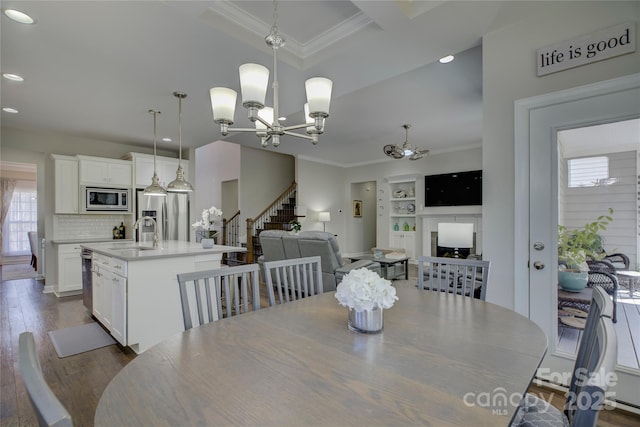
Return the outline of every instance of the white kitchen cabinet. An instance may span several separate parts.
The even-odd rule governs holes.
[[[92,276],[93,296],[93,314],[100,323],[110,330],[111,328],[112,296],[111,298],[112,288],[111,283],[113,275],[112,272],[94,269]]]
[[[51,155],[54,163],[54,188],[55,210],[55,214],[77,214],[79,211],[79,179],[78,162],[77,158],[69,156]]]
[[[127,262],[122,260],[94,253],[92,265],[93,273],[93,314],[109,331],[114,338],[123,345],[127,345]]]
[[[136,153],[130,153],[125,158],[132,160],[134,172],[134,180],[136,188],[144,188],[151,184],[154,169],[153,156],[151,155]],[[177,158],[173,158],[161,156],[156,156],[156,173],[159,179],[160,186],[166,187],[169,183],[176,179],[176,174],[179,161]],[[184,160],[180,161],[184,171],[185,178],[188,180],[188,161]]]
[[[415,242],[415,232],[411,231],[407,232],[406,231],[398,232],[392,231],[390,237],[390,247],[404,249],[406,254],[410,259],[416,259]]]
[[[132,184],[132,169],[130,161],[124,160],[82,156],[77,156],[79,160],[79,180],[81,185],[116,187],[130,187]]]
[[[82,290],[82,269],[81,248],[79,244],[61,244],[57,246],[58,272],[56,294],[72,291],[77,291]]]

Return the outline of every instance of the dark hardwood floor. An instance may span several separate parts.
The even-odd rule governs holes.
[[[81,295],[59,299],[54,294],[42,294],[43,283],[32,279],[0,281],[0,419],[0,426],[37,426],[37,420],[31,406],[19,374],[17,358],[18,337],[22,331],[31,331],[34,335],[44,376],[54,392],[68,410],[76,426],[94,426],[93,418],[100,397],[110,380],[136,355],[132,351],[113,345],[85,353],[59,359],[48,335],[50,331],[92,322],[83,304]]]
[[[0,426],[36,426],[37,422],[18,372],[17,359],[18,335],[25,330],[34,333],[45,378],[55,393],[70,413],[76,426],[93,426],[94,415],[100,396],[112,378],[128,363],[136,357],[131,350],[114,345],[61,359],[57,355],[48,335],[48,331],[74,326],[93,321],[83,305],[81,296],[58,298],[52,294],[42,294],[43,283],[32,279],[0,281]],[[640,417],[620,411],[604,411],[600,417],[598,425],[603,427],[640,425]],[[559,392],[534,386],[530,390],[536,393],[554,393],[553,406],[561,407],[565,399]],[[261,306],[267,306],[266,290],[261,288]],[[415,278],[417,273],[415,268],[410,268],[410,278]]]

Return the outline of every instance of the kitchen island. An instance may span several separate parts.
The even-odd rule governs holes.
[[[184,330],[179,292],[176,274],[220,268],[223,253],[244,252],[246,248],[218,245],[205,249],[201,244],[181,241],[161,241],[158,248],[140,245],[133,242],[113,242],[82,244],[82,248],[92,251],[93,314],[120,344],[131,347],[133,351],[139,354],[161,341]]]

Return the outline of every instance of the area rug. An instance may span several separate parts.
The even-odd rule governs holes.
[[[48,333],[51,339],[59,358],[62,358],[90,351],[117,343],[109,334],[105,332],[99,324],[93,323],[51,331]]]
[[[23,279],[29,279],[37,277],[37,273],[34,269],[30,264],[6,264],[1,267],[2,276],[1,279],[3,281]]]

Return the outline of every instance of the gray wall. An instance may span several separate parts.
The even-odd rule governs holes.
[[[510,308],[514,308],[514,288],[518,286],[528,289],[528,283],[516,282],[514,274],[514,208],[515,204],[514,181],[518,165],[514,165],[514,102],[517,100],[636,73],[640,70],[640,48],[633,53],[548,75],[540,78],[536,77],[536,53],[538,49],[556,43],[568,40],[630,20],[640,21],[640,2],[602,2],[531,2],[529,16],[517,24],[489,32],[483,39],[483,164],[484,176],[483,201],[484,257],[493,261],[487,296],[488,300]]]

